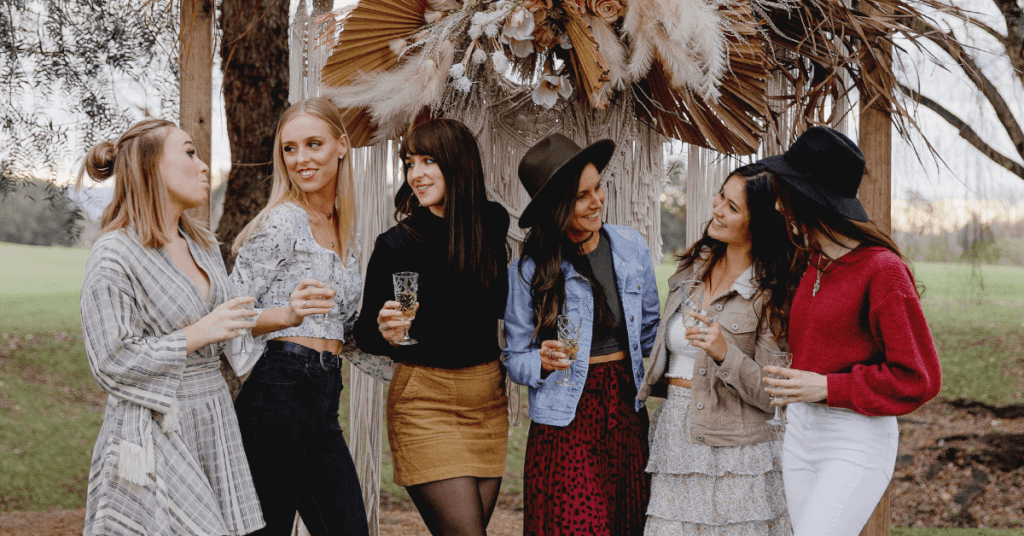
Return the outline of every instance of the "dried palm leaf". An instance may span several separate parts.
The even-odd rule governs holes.
[[[427,9],[427,0],[361,0],[343,22],[340,39],[322,71],[322,83],[332,86],[346,85],[357,72],[371,72],[387,70],[397,65],[399,59],[389,46],[393,41],[407,39],[419,31],[425,24],[424,14]]]
[[[768,75],[756,25],[749,4],[738,2],[731,6],[720,6],[720,14],[728,23],[726,39],[730,72],[722,78],[717,102],[698,98],[693,91],[673,85],[659,54],[655,54],[651,69],[645,79],[633,86],[643,111],[641,116],[666,136],[728,154],[750,154],[758,149],[768,110],[766,92]]]
[[[571,57],[573,58],[574,74],[582,103],[594,105],[600,104],[598,96],[602,88],[609,80],[609,67],[595,40],[590,26],[575,9],[566,9],[566,30],[573,47]]]

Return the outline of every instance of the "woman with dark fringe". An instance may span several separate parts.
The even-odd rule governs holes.
[[[393,458],[395,483],[406,488],[432,535],[483,536],[494,509],[504,471],[508,427],[505,373],[500,363],[497,322],[505,312],[508,214],[500,204],[487,201],[480,152],[472,133],[459,121],[435,119],[416,125],[401,144],[401,157],[405,164],[405,182],[395,197],[395,216],[399,223],[378,237],[368,265],[363,306],[355,328],[357,344],[366,353],[389,356],[398,363],[389,387],[387,406],[388,438]],[[401,272],[418,273],[418,307],[413,320],[404,319],[394,293],[393,274]],[[418,343],[402,345],[405,331]]]

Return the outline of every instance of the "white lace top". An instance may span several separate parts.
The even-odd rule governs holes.
[[[247,373],[264,350],[268,340],[290,336],[298,336],[345,341],[354,324],[362,291],[362,282],[356,248],[359,243],[358,237],[350,248],[344,264],[333,250],[325,248],[315,241],[311,231],[308,214],[301,208],[289,202],[278,206],[270,213],[259,231],[252,235],[239,251],[230,277],[231,283],[244,285],[255,299],[255,309],[260,312],[265,309],[288,306],[291,294],[302,279],[309,277],[324,280],[325,275],[313,273],[312,260],[317,256],[333,256],[333,273],[330,277],[337,292],[334,298],[336,305],[327,315],[311,315],[306,317],[301,325],[254,337],[252,347],[245,355],[232,355],[232,363],[238,374]]]
[[[692,379],[696,356],[700,349],[690,345],[686,337],[686,328],[683,321],[683,308],[679,308],[668,320],[665,337],[669,360],[666,377],[675,378]]]

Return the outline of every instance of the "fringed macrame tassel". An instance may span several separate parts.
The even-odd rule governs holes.
[[[178,411],[178,404],[177,400],[174,400],[171,405],[167,413],[163,415],[160,421],[160,429],[163,434],[168,435],[172,432],[178,432],[180,431]]]
[[[139,486],[145,486],[148,482],[148,456],[145,449],[140,445],[133,444],[126,441],[122,441],[119,448],[119,453],[117,469],[117,475],[121,478]]]
[[[143,486],[149,485],[149,474],[155,474],[155,456],[152,435],[152,425],[153,419],[149,410],[141,407],[129,404],[124,414],[122,425],[122,438],[119,447],[117,469],[117,476],[136,485]]]

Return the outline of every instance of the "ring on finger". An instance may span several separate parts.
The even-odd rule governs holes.
[[[386,323],[381,323],[379,326],[380,331],[384,332],[385,331],[388,329]]]
[[[705,340],[705,336],[704,333],[701,333],[700,339],[698,339],[702,342],[706,341]]]
[[[707,334],[708,330],[708,326],[704,324],[703,323],[700,327],[700,333],[703,335]]]

